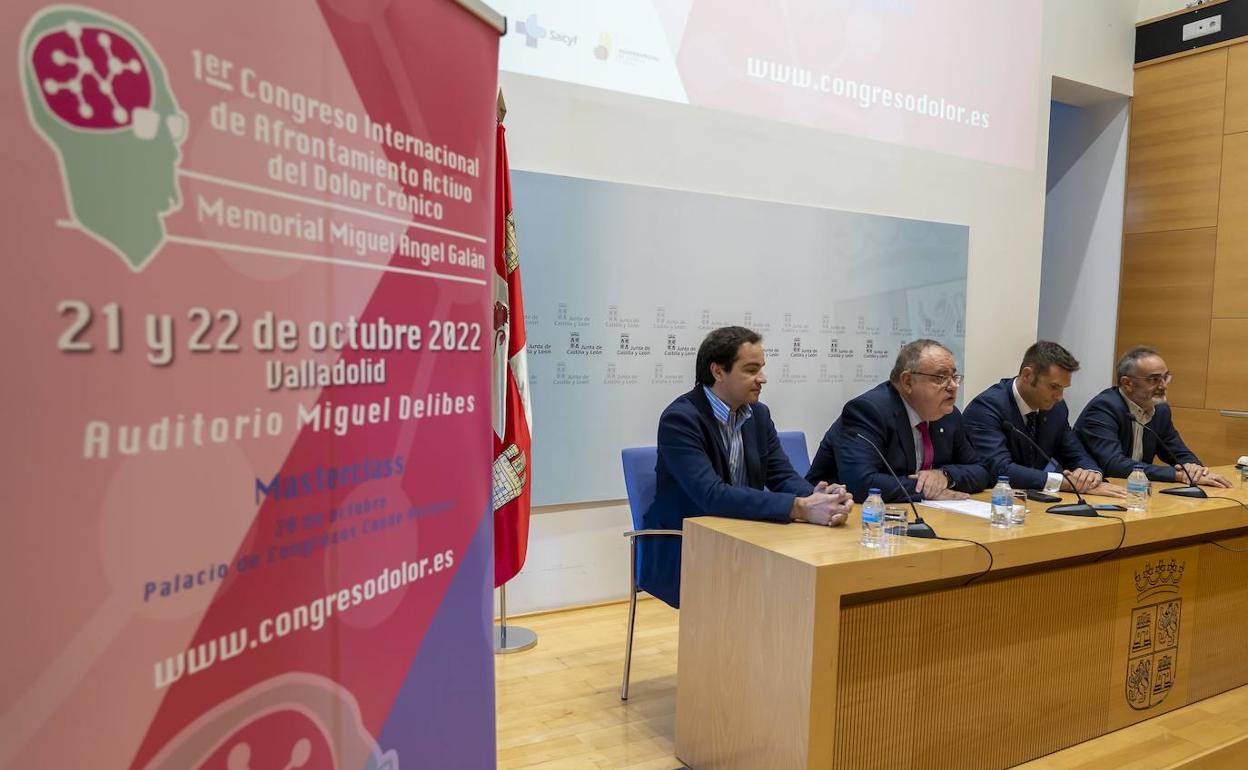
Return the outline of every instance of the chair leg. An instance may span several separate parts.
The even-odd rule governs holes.
[[[630,545],[630,602],[626,644],[626,649],[620,698],[623,702],[628,699],[630,673],[637,595],[636,570],[636,551],[637,545],[636,538],[632,538]]]

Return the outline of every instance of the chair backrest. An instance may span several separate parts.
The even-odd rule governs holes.
[[[777,433],[782,448],[798,475],[803,476],[810,470],[811,462],[809,456],[804,431],[787,431]]]
[[[643,517],[653,502],[656,491],[656,478],[657,446],[622,448],[621,455],[625,485],[634,529],[644,529]]]

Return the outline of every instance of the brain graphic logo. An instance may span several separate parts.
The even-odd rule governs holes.
[[[71,20],[61,29],[48,32],[36,43],[32,59],[32,66],[49,110],[68,125],[83,129],[114,129],[141,124],[143,132],[152,135],[154,113],[150,109],[152,90],[147,68],[132,41],[113,32],[97,27],[85,27]]]
[[[159,57],[138,31],[114,17],[85,7],[55,6],[34,14],[23,35],[22,64],[23,89],[30,122],[56,152],[73,223],[118,254],[133,271],[143,270],[167,238],[163,218],[181,206],[176,172],[186,131],[186,118],[177,105]]]

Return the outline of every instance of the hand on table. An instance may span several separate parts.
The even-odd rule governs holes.
[[[1125,487],[1121,487],[1108,482],[1103,481],[1088,490],[1081,490],[1086,494],[1120,498],[1126,498],[1127,494]]]
[[[1103,476],[1099,471],[1083,468],[1068,471],[1061,487],[1062,491],[1077,491],[1081,493],[1089,493],[1103,482]],[[1073,480],[1075,487],[1070,486]]]
[[[1177,481],[1186,481],[1187,477],[1184,473],[1184,468],[1191,477],[1195,484],[1202,486],[1228,488],[1232,486],[1230,481],[1204,466],[1194,463],[1188,463],[1183,465],[1176,465]]]
[[[934,470],[923,470],[908,477],[916,480],[916,489],[924,498],[937,499],[947,499],[935,497],[949,487],[949,479],[942,470],[932,469]]]
[[[934,495],[924,495],[925,499],[930,500],[966,500],[970,498],[969,494],[949,488],[947,488]]]
[[[820,482],[810,496],[795,498],[791,516],[794,520],[828,526],[836,526],[844,523],[853,504],[852,496],[844,486],[838,484],[830,485],[826,482]]]

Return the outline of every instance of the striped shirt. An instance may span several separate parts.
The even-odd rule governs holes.
[[[720,428],[721,438],[728,457],[731,482],[733,486],[747,486],[745,474],[743,443],[741,432],[744,423],[752,417],[752,407],[747,404],[733,412],[727,404],[714,394],[710,388],[704,385],[704,390]]]

